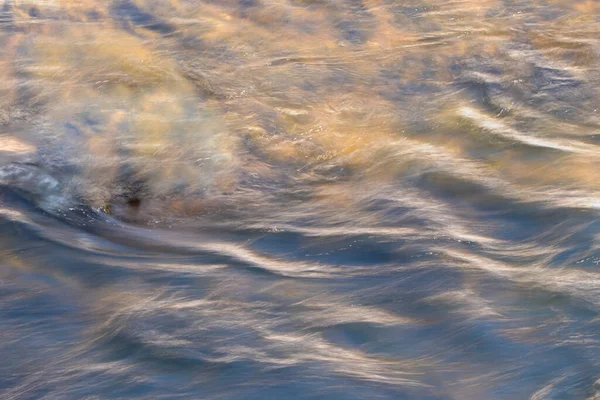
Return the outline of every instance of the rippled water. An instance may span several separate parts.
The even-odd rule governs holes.
[[[0,399],[600,399],[600,1],[413,0],[3,0],[0,17]]]

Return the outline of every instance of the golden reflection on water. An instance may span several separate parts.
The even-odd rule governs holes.
[[[178,187],[187,198],[203,191],[234,191],[245,172],[271,180],[283,163],[293,168],[287,173],[300,181],[335,166],[371,179],[388,179],[407,173],[415,162],[428,164],[430,160],[407,161],[406,154],[431,145],[446,158],[472,158],[484,174],[492,174],[510,184],[527,186],[567,185],[598,189],[597,147],[588,138],[597,133],[598,121],[592,93],[579,100],[576,118],[566,121],[557,109],[568,106],[568,96],[548,99],[549,109],[532,105],[545,89],[531,81],[533,68],[552,68],[565,76],[556,78],[592,86],[597,58],[594,22],[595,2],[529,2],[519,9],[499,1],[424,2],[362,1],[265,1],[261,2],[139,1],[106,2],[84,1],[9,1],[12,26],[2,34],[4,56],[2,72],[4,129],[10,134],[42,147],[44,140],[59,143],[82,172],[73,186],[92,206],[101,207],[124,190],[117,175],[125,163],[148,186],[153,197],[169,196]],[[559,150],[542,165],[527,158],[515,144]],[[464,84],[488,85],[498,93],[482,93],[483,103]],[[21,132],[10,129],[14,123]]]
[[[57,0],[35,1],[4,0],[0,13],[0,215],[2,224],[0,284],[14,285],[16,296],[0,297],[1,310],[21,307],[21,294],[43,295],[40,308],[59,303],[58,331],[43,331],[33,323],[48,316],[40,314],[26,323],[0,330],[22,354],[7,360],[25,370],[6,392],[13,399],[47,385],[61,388],[94,383],[110,393],[122,385],[98,382],[93,372],[122,376],[167,387],[169,392],[198,393],[205,389],[185,385],[212,385],[219,398],[247,398],[249,388],[276,385],[282,379],[295,384],[322,378],[321,397],[340,389],[360,393],[430,399],[543,398],[559,386],[558,395],[589,393],[598,370],[596,338],[599,303],[597,213],[600,208],[600,74],[600,7],[596,1],[272,0]],[[20,338],[25,331],[49,341],[48,351],[39,353]],[[28,374],[20,359],[33,360],[36,372]],[[561,371],[547,370],[554,361]]]

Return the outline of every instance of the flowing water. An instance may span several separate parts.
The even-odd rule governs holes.
[[[600,2],[589,0],[361,0],[3,0],[0,13],[0,399],[600,399]]]

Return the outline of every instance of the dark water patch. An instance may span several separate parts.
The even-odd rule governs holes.
[[[12,32],[14,30],[13,19],[13,12],[10,1],[6,0],[0,8],[0,26],[2,31],[8,33]]]
[[[168,35],[175,32],[176,28],[168,23],[139,8],[135,3],[129,0],[116,0],[112,7],[112,11],[115,18],[123,24],[131,23],[135,26],[143,28],[164,35]]]

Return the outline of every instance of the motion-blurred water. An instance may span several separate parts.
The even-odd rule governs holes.
[[[12,399],[600,399],[600,2],[589,0],[450,0],[3,0],[0,13],[0,399]]]

